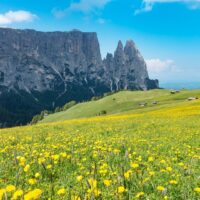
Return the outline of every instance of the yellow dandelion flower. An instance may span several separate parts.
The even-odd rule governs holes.
[[[154,158],[153,157],[149,157],[148,160],[149,162],[153,162],[154,160]]]
[[[139,167],[139,164],[135,163],[131,163],[131,167],[135,169]]]
[[[125,187],[123,186],[119,186],[117,192],[118,190],[119,195],[120,194],[125,192]]]
[[[103,181],[105,186],[108,187],[110,186],[112,181],[111,180],[107,180],[107,179]]]
[[[23,195],[23,190],[18,190],[15,192],[14,193],[12,197],[11,200],[16,200]]]
[[[185,165],[183,164],[185,163],[181,162],[177,164],[182,167]]]
[[[68,155],[64,152],[62,152],[60,153],[61,157],[66,158],[67,156]]]
[[[160,191],[164,191],[166,189],[162,186],[157,186],[157,190]]]
[[[194,191],[200,193],[200,187],[196,187],[195,189],[194,187]]]
[[[65,188],[62,188],[58,190],[57,193],[58,195],[62,195],[66,193],[66,192]]]
[[[55,161],[57,161],[58,160],[60,156],[56,154],[57,155],[52,155],[51,158]]]
[[[75,195],[76,196],[72,196],[71,199],[72,200],[81,200],[81,198],[80,197]]]
[[[28,180],[28,183],[31,185],[33,185],[37,183],[37,180],[33,178],[32,178]]]
[[[9,185],[7,186],[6,186],[5,190],[6,188],[6,192],[11,192],[17,189],[16,188],[14,185]]]
[[[140,197],[144,196],[145,193],[143,192],[138,192],[135,196],[136,198],[140,198]]]
[[[172,170],[172,167],[168,167],[165,169],[169,172],[173,171]]]
[[[132,172],[133,171],[129,170],[128,171],[124,173],[124,177],[127,179],[129,179],[130,176]]]
[[[173,185],[176,185],[178,182],[175,180],[170,180],[169,183]]]
[[[50,163],[48,166],[47,164],[47,169],[51,169],[52,167],[52,165]]]
[[[30,168],[30,165],[28,163],[24,168],[24,172],[28,172]]]
[[[78,182],[81,182],[83,178],[83,176],[79,175],[81,176],[77,176],[77,178],[76,178]]]
[[[0,189],[0,200],[2,200],[4,195],[5,195],[6,191],[5,189]]]
[[[96,188],[95,188],[93,192],[94,192],[94,196],[97,197],[101,194],[101,191]]]
[[[151,171],[149,173],[150,176],[154,176],[155,174],[155,172]]]
[[[35,178],[39,178],[40,177],[40,173],[35,173]]]
[[[96,188],[97,186],[97,181],[95,179],[91,178],[89,179],[88,180],[89,184],[91,188]]]
[[[163,164],[167,162],[163,159],[159,161],[161,162],[159,163],[162,163]]]
[[[36,200],[40,198],[42,194],[42,190],[38,189],[35,189],[31,191],[24,195],[24,200]]]

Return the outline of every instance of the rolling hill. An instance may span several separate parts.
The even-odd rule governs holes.
[[[119,199],[151,199],[155,200],[166,199],[199,200],[200,190],[199,180],[200,168],[200,158],[199,154],[200,134],[199,128],[200,120],[200,100],[189,101],[185,100],[191,96],[200,96],[200,91],[183,91],[172,95],[167,89],[143,92],[120,92],[95,101],[78,104],[67,111],[54,114],[47,117],[43,122],[39,124],[0,130],[0,199],[69,199],[73,200],[90,199],[108,199],[112,200]],[[104,108],[109,114],[101,116],[93,116]],[[146,106],[142,107],[137,104],[147,102]],[[159,104],[152,105],[155,100]],[[43,123],[47,121],[52,123]]]
[[[173,94],[169,90],[155,89],[157,90],[141,91],[123,91],[110,95],[98,100],[81,103],[78,104],[65,111],[58,112],[47,116],[40,122],[43,123],[62,121],[70,119],[83,118],[98,116],[102,111],[106,111],[106,115],[114,115],[127,112],[134,113],[147,112],[156,109],[161,109],[164,107],[172,107],[182,103],[188,103],[187,98],[192,97],[200,97],[200,90],[181,90],[180,92]],[[141,105],[147,103],[145,106]]]

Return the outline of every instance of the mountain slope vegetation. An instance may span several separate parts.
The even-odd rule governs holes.
[[[182,90],[174,93],[168,90],[162,90],[156,89],[158,90],[140,91],[122,91],[105,97],[95,101],[91,101],[83,103],[78,104],[65,111],[63,111],[46,116],[41,122],[44,123],[60,121],[71,119],[90,117],[106,114],[109,115],[113,114],[117,114],[125,112],[132,112],[136,113],[139,112],[143,112],[156,109],[160,109],[164,106],[175,106],[180,103],[187,103],[187,99],[190,97],[200,97],[200,90]]]
[[[98,101],[85,103],[92,105],[97,113],[99,104],[107,105],[106,110],[110,112],[108,102],[112,102],[114,97],[119,100],[119,105],[112,107],[115,114],[59,121],[55,120],[51,123],[42,123],[32,126],[17,127],[10,129],[0,129],[0,199],[71,199],[75,200],[88,199],[153,199],[157,200],[166,199],[199,200],[200,195],[199,177],[200,171],[200,134],[199,130],[200,118],[200,100],[189,101],[185,100],[190,96],[198,96],[200,91],[183,91],[173,95],[164,90],[140,93],[136,92],[121,92],[104,98]],[[144,102],[148,101],[147,107],[138,107],[138,102]],[[83,103],[72,108],[84,111]],[[129,106],[133,106],[132,96],[136,101],[134,110],[129,110]],[[149,104],[156,99],[160,102],[156,105]],[[125,101],[126,103],[124,109],[118,107]],[[88,111],[88,117],[94,113]]]

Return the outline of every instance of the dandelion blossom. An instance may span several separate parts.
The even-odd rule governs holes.
[[[194,191],[200,193],[200,187],[196,187],[195,189],[194,187]]]
[[[118,189],[118,193],[120,194],[125,192],[125,190],[124,186],[119,186]]]
[[[166,189],[162,186],[157,186],[157,190],[159,191],[163,191],[162,192]]]
[[[6,190],[6,192],[11,192],[17,189],[16,188],[14,185],[9,185],[5,188]]]
[[[110,186],[112,181],[111,180],[107,180],[107,179],[103,181],[105,186],[108,187]]]
[[[62,188],[58,190],[57,193],[58,195],[62,195],[65,194],[66,191],[65,188]]]

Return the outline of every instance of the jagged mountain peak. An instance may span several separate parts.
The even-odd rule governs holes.
[[[132,47],[132,48],[136,48],[136,46],[133,40],[130,39],[126,41],[125,48]]]
[[[127,40],[126,44],[124,48],[124,53],[131,59],[135,58],[136,60],[136,57],[140,59],[143,59],[141,55],[134,42],[132,41],[134,40]]]
[[[117,49],[122,50],[123,48],[123,44],[121,40],[118,41]]]

